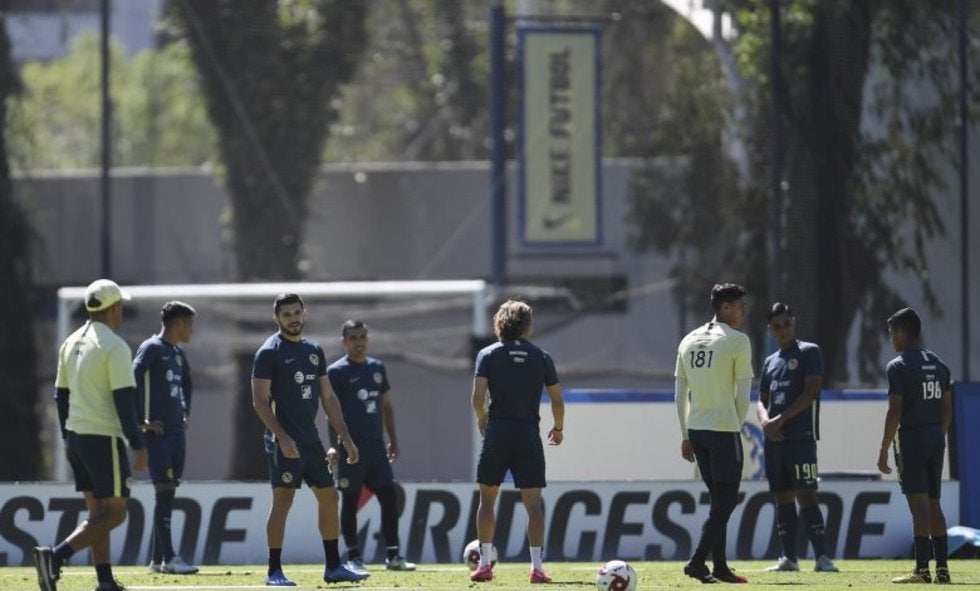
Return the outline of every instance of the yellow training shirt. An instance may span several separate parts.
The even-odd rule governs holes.
[[[686,379],[690,392],[690,406],[687,425],[688,429],[728,432],[740,432],[742,420],[736,408],[737,384],[739,380],[753,378],[750,341],[747,335],[722,322],[712,321],[692,331],[679,344],[674,377]]]

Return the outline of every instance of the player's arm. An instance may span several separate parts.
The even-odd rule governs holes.
[[[953,411],[953,402],[952,398],[953,394],[951,388],[947,388],[943,393],[942,404],[942,426],[944,434],[948,434],[952,419]]]
[[[882,438],[877,462],[877,466],[880,471],[885,474],[890,474],[893,470],[889,467],[888,460],[888,450],[895,438],[900,422],[903,404],[903,399],[901,395],[890,392],[888,398],[888,408],[885,419]]]
[[[399,455],[400,450],[399,448],[395,422],[395,416],[393,406],[390,397],[390,390],[381,393],[381,401],[383,424],[388,437],[387,450],[389,462],[394,462]]]
[[[764,384],[760,384],[759,395],[759,399],[756,405],[756,413],[759,423],[763,425],[770,420],[768,409],[769,398],[770,394],[768,386]]]
[[[147,459],[141,427],[136,410],[136,388],[132,366],[133,361],[131,350],[125,343],[120,341],[118,345],[112,347],[109,353],[106,366],[109,386],[112,392],[116,412],[124,435],[133,451],[131,463],[134,471],[141,471],[146,468]]]
[[[488,378],[479,375],[474,377],[471,395],[471,404],[477,419],[477,424],[481,435],[485,435],[485,432],[488,420],[487,398],[488,386]]]
[[[146,431],[150,431],[159,434],[163,434],[163,426],[160,420],[151,420],[150,415],[151,402],[149,396],[147,383],[150,370],[156,361],[158,349],[145,342],[138,350],[133,361],[133,371],[136,387],[135,398],[137,415],[141,428]]]
[[[55,383],[55,399],[60,428],[62,438],[64,439],[67,435],[66,424],[70,408],[69,403],[70,393],[63,363],[63,357],[65,349],[65,344],[62,344],[58,357],[58,364]]]
[[[553,417],[553,425],[548,434],[548,440],[550,445],[559,445],[563,442],[564,412],[565,409],[561,386],[556,383],[551,385],[547,385],[545,388],[550,400],[551,410]]]
[[[183,359],[183,369],[181,379],[182,383],[181,387],[183,396],[183,404],[184,418],[185,422],[189,418],[191,411],[191,404],[193,393],[193,384],[191,374],[191,369],[185,354],[181,351],[180,355]]]
[[[342,408],[326,374],[319,376],[319,395],[329,422],[337,432],[340,442],[347,452],[347,464],[355,464],[359,458],[359,451],[350,436],[343,414]]]
[[[684,459],[690,462],[694,462],[694,453],[688,437],[688,420],[690,409],[689,388],[685,365],[684,364],[683,355],[679,352],[675,366],[675,405],[679,423],[682,438],[681,447],[681,454]]]
[[[276,417],[271,405],[272,400],[271,389],[271,379],[253,377],[251,381],[252,399],[252,405],[258,416],[263,423],[275,437],[284,456],[288,458],[299,458],[299,452],[294,440],[290,437]]]
[[[773,422],[778,422],[780,427],[787,421],[796,416],[810,407],[818,397],[822,387],[823,375],[807,375],[804,379],[803,393],[782,413],[773,418]]]
[[[734,377],[736,381],[736,391],[735,404],[737,415],[740,425],[745,420],[750,404],[750,396],[752,380],[754,376],[752,368],[751,346],[749,338],[745,335],[741,335],[741,346],[736,355],[734,370]]]

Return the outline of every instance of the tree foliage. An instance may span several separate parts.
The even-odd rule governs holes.
[[[339,0],[279,1],[247,0],[231,3],[215,0],[173,0],[170,5],[177,30],[188,42],[203,85],[208,115],[217,131],[225,177],[232,201],[232,239],[240,280],[291,280],[302,276],[300,251],[308,208],[307,201],[331,124],[338,118],[334,102],[342,85],[353,77],[366,42],[365,3]]]
[[[31,248],[34,239],[29,222],[22,208],[14,199],[7,154],[6,130],[8,104],[20,87],[12,61],[5,19],[0,12],[0,278],[0,297],[4,303],[0,311],[0,393],[4,408],[0,421],[5,439],[9,444],[0,458],[0,480],[36,480],[42,476],[43,467],[38,439],[40,428],[37,378],[35,374],[37,355],[34,339],[33,290],[33,271]]]
[[[700,198],[686,192],[679,198],[672,185],[657,184],[656,172],[649,168],[636,182],[633,220],[638,247],[674,253],[681,262],[674,271],[681,275],[695,256],[700,273],[722,279],[739,269],[758,295],[770,293],[797,305],[800,335],[818,341],[825,350],[827,378],[839,382],[847,380],[847,336],[856,322],[859,328],[858,379],[877,382],[883,319],[900,305],[902,298],[885,284],[888,272],[910,274],[922,280],[923,296],[937,314],[924,245],[944,232],[936,204],[945,169],[955,165],[956,29],[956,3],[947,1],[894,0],[791,1],[784,4],[783,29],[781,104],[785,170],[782,203],[780,270],[776,286],[770,286],[765,253],[771,158],[769,3],[758,0],[733,0],[722,5],[733,17],[736,33],[733,43],[739,73],[748,90],[740,99],[748,102],[746,124],[739,132],[750,147],[749,175],[741,190],[720,191]],[[676,242],[650,238],[718,210],[732,212],[726,223],[744,224],[735,242],[726,231],[677,235]],[[721,144],[725,130],[716,118],[687,120],[691,128],[677,130],[682,136],[695,137],[704,132]],[[686,147],[683,151],[692,161],[673,181],[696,183],[706,171],[695,162],[705,157]],[[721,69],[705,69],[704,78],[723,79]],[[721,102],[721,117],[732,117],[732,108]],[[717,172],[727,168],[718,161]]]
[[[112,100],[113,166],[182,167],[203,165],[213,160],[216,150],[215,133],[209,124],[187,44],[176,40],[157,50],[146,50],[129,57],[118,42],[110,43],[111,66],[110,89]],[[21,170],[97,168],[100,164],[101,154],[100,133],[101,111],[99,38],[95,33],[84,33],[71,40],[67,54],[47,62],[28,62],[20,68],[25,94],[13,107],[9,123],[11,161]]]

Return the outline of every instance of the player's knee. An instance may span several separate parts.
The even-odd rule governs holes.
[[[817,504],[817,496],[816,491],[810,490],[800,490],[796,492],[796,500],[802,508],[805,508],[813,506]]]

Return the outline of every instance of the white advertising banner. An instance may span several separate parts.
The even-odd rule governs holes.
[[[598,51],[599,29],[553,29],[519,28],[520,53],[522,61],[522,102],[520,131],[521,167],[520,191],[522,237],[525,244],[596,244],[600,242],[599,197],[600,175],[599,164]]]
[[[710,508],[704,486],[698,481],[658,482],[559,482],[545,488],[547,560],[602,561],[615,558],[634,560],[683,560],[689,557]],[[265,526],[271,493],[267,483],[188,483],[179,488],[172,525],[175,549],[188,560],[202,564],[260,564],[267,560]],[[902,557],[910,555],[911,522],[905,500],[895,482],[824,481],[818,494],[825,517],[828,549],[838,558]],[[407,559],[424,563],[460,562],[465,542],[475,538],[476,486],[468,483],[412,484],[399,486],[401,544]],[[70,484],[1,484],[0,489],[0,566],[31,564],[31,548],[65,538],[85,515],[83,500]],[[779,546],[774,531],[774,508],[764,482],[742,482],[740,502],[729,522],[728,556],[738,559],[758,559],[777,556]],[[126,521],[112,533],[112,559],[115,564],[148,564],[154,492],[148,483],[137,484]],[[298,493],[287,524],[283,558],[287,563],[319,563],[323,560],[313,495],[306,489]],[[502,561],[526,561],[525,514],[517,491],[505,485],[499,502],[496,545]],[[360,535],[367,560],[383,561],[384,549],[379,540],[380,516],[377,502],[369,497],[358,512]],[[946,482],[943,488],[943,506],[949,524],[958,523],[958,483]],[[79,551],[71,564],[85,564],[91,554]]]

